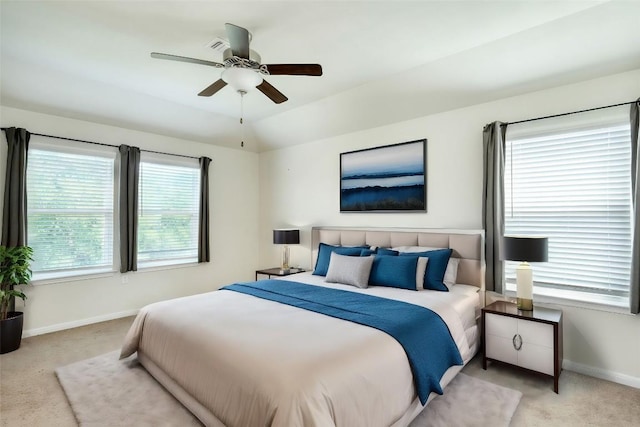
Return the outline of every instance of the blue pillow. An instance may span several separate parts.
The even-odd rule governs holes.
[[[368,249],[362,249],[360,253],[361,258],[362,257],[365,257],[373,255],[376,253],[376,250]]]
[[[427,289],[448,292],[448,287],[443,282],[444,277],[449,259],[452,253],[452,249],[440,249],[438,250],[410,253],[400,253],[400,257],[428,257],[427,269],[425,274],[424,285],[424,289]]]
[[[378,248],[376,253],[380,255],[387,255],[396,256],[400,253],[397,251],[386,248]]]
[[[360,246],[350,247],[336,246],[320,243],[316,264],[312,274],[315,275],[326,276],[328,270],[331,254],[333,252],[341,255],[354,256],[360,256],[363,249],[368,249],[368,246]]]
[[[390,255],[376,255],[374,259],[369,278],[369,286],[382,286],[399,288],[411,290],[417,290],[416,285],[416,272],[418,257],[402,257]]]

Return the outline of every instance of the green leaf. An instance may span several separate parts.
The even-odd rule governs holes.
[[[32,273],[30,269],[30,264],[32,260],[33,251],[31,247],[25,246],[8,247],[0,246],[0,312],[5,314],[11,302],[15,298],[19,298],[23,300],[27,298],[23,292],[17,289],[22,286],[28,285],[31,279]]]

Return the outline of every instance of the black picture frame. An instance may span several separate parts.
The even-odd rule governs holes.
[[[427,212],[427,138],[406,142],[341,153],[340,158],[340,212]]]

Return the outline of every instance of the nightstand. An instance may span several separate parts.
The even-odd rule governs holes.
[[[487,360],[499,361],[528,370],[544,374],[554,379],[554,391],[558,394],[558,382],[562,367],[563,350],[562,329],[562,311],[538,307],[531,311],[518,310],[515,304],[498,300],[482,309],[483,341],[483,369],[487,370]]]
[[[255,280],[258,281],[258,275],[266,275],[269,279],[273,276],[281,277],[304,272],[307,270],[301,269],[291,268],[287,270],[283,270],[279,268],[273,268],[257,270],[255,272]]]

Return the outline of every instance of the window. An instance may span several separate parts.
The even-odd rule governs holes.
[[[142,268],[146,267],[193,262],[197,262],[198,250],[198,229],[200,174],[197,160],[184,160],[166,156],[157,156],[142,152],[139,183],[138,267]]]
[[[628,304],[631,254],[630,126],[628,122],[574,127],[568,130],[540,131],[521,136],[508,136],[506,147],[505,178],[505,234],[522,235],[540,235],[549,237],[549,262],[533,265],[535,285],[545,294],[621,306]],[[515,282],[515,262],[506,262],[505,269],[507,282]]]
[[[44,137],[33,136],[28,153],[27,180],[27,243],[34,248],[33,280],[42,280],[116,271],[115,262],[118,258],[117,207],[117,150],[83,143],[69,142],[57,144]],[[198,262],[200,183],[200,167],[197,159],[181,159],[174,156],[142,153],[139,174],[138,219],[138,268]]]
[[[35,280],[114,270],[114,180],[115,152],[107,150],[80,149],[50,145],[32,140],[28,153],[27,184],[27,229],[27,242],[34,249],[33,276]]]

